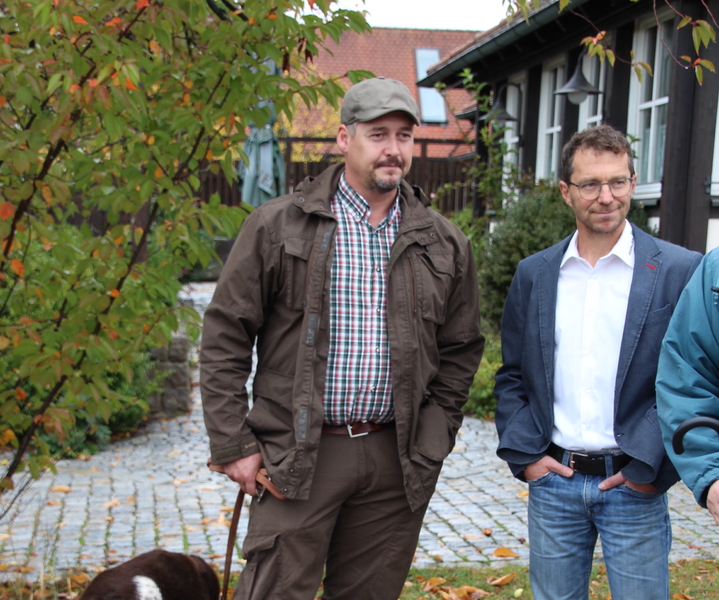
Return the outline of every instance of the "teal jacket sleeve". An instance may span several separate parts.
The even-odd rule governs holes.
[[[697,501],[701,506],[706,507],[706,492],[713,481],[719,479],[719,435],[711,429],[697,428],[688,432],[684,440],[685,453],[678,455],[673,452],[671,441],[675,429],[686,419],[699,416],[719,417],[719,292],[713,290],[719,289],[719,248],[705,256],[681,296],[671,320],[663,342],[659,360],[656,383],[658,416],[667,453],[686,485],[692,490]]]

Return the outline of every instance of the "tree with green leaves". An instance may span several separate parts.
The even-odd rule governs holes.
[[[213,235],[235,235],[246,211],[221,205],[218,195],[201,202],[201,170],[222,170],[229,179],[234,179],[233,152],[239,153],[248,123],[264,124],[270,116],[270,102],[279,113],[291,113],[295,96],[312,105],[321,97],[335,105],[343,90],[339,81],[292,77],[295,67],[318,54],[328,36],[337,41],[344,30],[365,31],[368,27],[361,13],[333,8],[328,0],[314,0],[306,10],[302,0],[223,0],[219,3],[196,0],[6,0],[0,4],[0,370],[0,442],[12,450],[0,483],[5,503],[21,472],[35,477],[53,465],[46,441],[48,433],[61,442],[78,414],[107,419],[126,398],[107,387],[107,373],[120,373],[131,380],[131,364],[143,349],[164,345],[182,322],[196,323],[197,313],[176,303],[181,272],[211,259]],[[281,75],[268,71],[267,59],[283,66]]]

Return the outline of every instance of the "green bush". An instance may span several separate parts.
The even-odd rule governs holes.
[[[463,410],[465,414],[484,419],[490,419],[494,417],[496,402],[493,391],[495,382],[494,377],[496,372],[502,363],[500,337],[495,334],[487,334],[484,353],[482,360],[469,392],[469,399]]]
[[[562,240],[577,228],[574,214],[564,201],[556,183],[542,181],[535,185],[524,189],[516,200],[509,200],[503,213],[499,215],[491,233],[479,238],[479,246],[476,250],[483,322],[486,330],[499,331],[504,302],[519,261]],[[646,213],[640,204],[633,204],[628,215],[629,220],[639,227],[650,233]]]
[[[165,374],[157,374],[149,354],[141,353],[140,358],[131,365],[132,378],[128,378],[123,371],[105,373],[105,381],[109,389],[123,396],[120,407],[106,419],[98,414],[91,415],[81,406],[74,411],[74,420],[72,426],[66,428],[65,436],[58,436],[56,432],[39,430],[37,445],[54,458],[75,458],[81,455],[93,454],[108,447],[113,435],[134,433],[146,419],[149,413],[148,398],[160,392]]]
[[[526,190],[517,200],[509,200],[503,215],[499,216],[490,234],[482,238],[478,252],[478,271],[484,327],[491,331],[499,331],[505,298],[519,261],[556,243],[571,233],[576,227],[573,213],[565,203],[556,184],[541,182],[534,187]]]
[[[485,219],[473,219],[470,207],[451,215],[450,219],[462,229],[471,241],[477,264],[480,293],[480,308],[483,329],[487,338],[484,356],[471,388],[468,401],[464,409],[465,413],[482,418],[493,418],[496,404],[493,392],[495,372],[502,365],[499,332],[505,299],[519,261],[560,241],[577,229],[574,215],[563,199],[556,183],[540,182],[539,184],[523,185],[521,195],[515,200],[509,200],[506,207],[497,217],[490,233],[485,233]],[[655,234],[648,226],[647,216],[641,204],[632,204],[628,217],[632,223],[650,233]]]

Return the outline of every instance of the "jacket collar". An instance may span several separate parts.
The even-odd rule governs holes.
[[[335,193],[342,173],[345,167],[344,162],[328,168],[316,177],[308,177],[296,188],[293,203],[305,212],[322,214],[333,217],[330,206],[330,200]],[[403,179],[400,188],[400,206],[402,213],[402,223],[401,230],[408,230],[428,226],[432,221],[425,208],[430,205],[430,201],[419,187],[410,185]]]

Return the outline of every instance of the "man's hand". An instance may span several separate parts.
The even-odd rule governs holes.
[[[574,472],[571,468],[562,464],[550,456],[543,456],[540,460],[530,464],[524,469],[524,476],[527,481],[532,481],[550,472],[554,472],[564,477],[568,478],[573,476]]]
[[[655,494],[659,492],[652,484],[641,484],[632,482],[626,479],[620,471],[620,472],[604,480],[599,484],[599,488],[603,491],[606,491],[615,487],[623,483],[628,487],[636,491],[648,494]]]
[[[710,486],[709,491],[707,495],[707,507],[710,513],[714,518],[717,525],[719,525],[719,479]]]
[[[256,476],[262,464],[262,456],[259,452],[249,456],[238,459],[232,462],[223,464],[225,474],[231,479],[239,484],[243,492],[250,496],[256,496]]]

